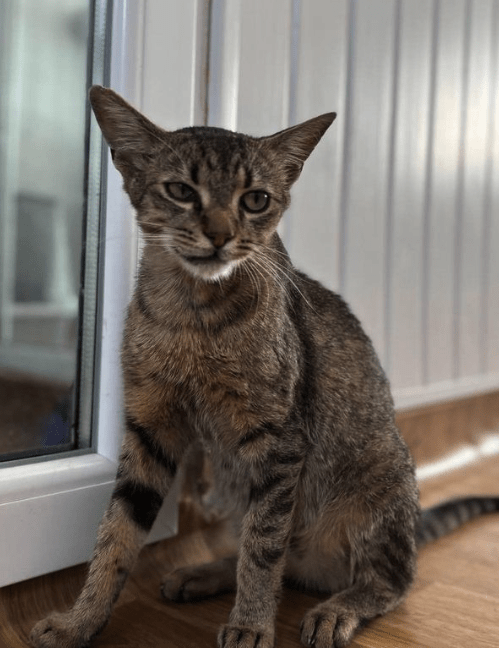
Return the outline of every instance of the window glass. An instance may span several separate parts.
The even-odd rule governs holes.
[[[87,241],[88,220],[99,216],[89,212],[84,188],[88,185],[85,172],[89,138],[86,132],[88,71],[92,69],[94,34],[95,4],[83,0],[0,0],[0,460],[73,449],[89,443],[89,434],[80,435],[75,432],[79,389],[78,370],[82,336],[80,310],[87,287],[83,284],[86,272],[82,262],[82,239],[91,246],[97,242]],[[92,321],[86,324],[94,329],[96,310],[93,306]],[[96,263],[95,255],[87,254],[84,260]]]

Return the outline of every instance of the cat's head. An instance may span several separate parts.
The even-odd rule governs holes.
[[[301,172],[303,164],[335,117],[334,113],[325,114],[270,136],[257,138],[217,128],[195,127],[169,132],[156,126],[113,91],[95,85],[90,92],[90,100],[99,125],[110,148],[114,164],[124,177],[124,186],[137,212],[139,223],[147,240],[163,247],[192,275],[211,281],[229,275],[234,267],[268,244],[289,201],[290,188]]]

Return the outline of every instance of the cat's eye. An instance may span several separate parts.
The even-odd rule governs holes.
[[[197,197],[197,192],[188,185],[184,183],[178,182],[168,182],[164,184],[166,190],[170,197],[178,201],[183,202],[194,202]]]
[[[259,213],[264,211],[268,207],[270,200],[269,194],[264,191],[260,190],[254,190],[256,191],[251,191],[245,194],[241,197],[241,204],[243,208],[247,211],[251,213]]]

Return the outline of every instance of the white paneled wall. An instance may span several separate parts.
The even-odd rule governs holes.
[[[499,0],[213,0],[212,13],[208,123],[261,135],[334,109],[339,116],[306,165],[283,228],[284,240],[296,264],[345,296],[369,333],[391,378],[397,404],[402,407],[499,388],[499,80]]]
[[[424,270],[425,213],[427,205],[428,158],[431,116],[430,101],[433,92],[431,83],[434,5],[433,0],[406,3],[397,16],[398,38],[395,74],[396,92],[394,99],[390,200],[390,216],[389,245],[392,252],[387,259],[387,281],[388,301],[386,308],[388,346],[386,364],[390,365],[391,377],[394,385],[405,387],[423,384],[425,370],[423,364],[425,345],[423,337],[424,299]]]

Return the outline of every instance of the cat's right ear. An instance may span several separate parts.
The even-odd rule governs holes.
[[[98,123],[109,146],[114,160],[116,152],[142,153],[149,154],[163,144],[165,132],[156,126],[120,96],[112,90],[95,84],[90,90],[89,95],[90,102]]]

